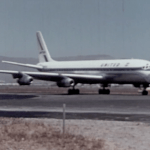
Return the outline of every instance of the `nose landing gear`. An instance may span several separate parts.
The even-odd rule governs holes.
[[[142,95],[148,95],[148,91],[145,90],[145,88],[142,92]]]

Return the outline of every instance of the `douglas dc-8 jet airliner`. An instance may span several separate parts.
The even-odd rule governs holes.
[[[136,88],[143,88],[142,95],[147,95],[148,93],[146,90],[150,83],[150,62],[146,60],[134,59],[127,59],[105,60],[101,60],[67,61],[56,61],[52,59],[47,48],[46,44],[40,31],[36,33],[37,38],[39,53],[39,63],[35,65],[29,64],[15,63],[17,62],[2,61],[5,63],[28,67],[37,69],[39,72],[16,71],[4,70],[0,70],[0,73],[12,74],[13,78],[17,78],[17,82],[21,85],[30,85],[34,79],[50,81],[55,81],[58,87],[73,87],[68,90],[68,94],[78,94],[80,93],[79,89],[75,89],[75,87],[78,83],[87,84],[99,84],[103,87],[99,90],[99,94],[110,94],[110,90],[108,89],[109,85],[114,84],[133,84]]]

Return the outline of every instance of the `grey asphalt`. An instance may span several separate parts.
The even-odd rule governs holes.
[[[143,96],[139,94],[114,94],[106,95],[90,94],[70,95],[58,93],[59,94],[25,94],[16,94],[14,93],[8,94],[0,93],[0,117],[28,117],[33,118],[37,117],[50,118],[62,118],[62,108],[63,104],[66,104],[66,119],[90,119],[111,120],[134,121],[150,122],[150,95],[146,96]]]

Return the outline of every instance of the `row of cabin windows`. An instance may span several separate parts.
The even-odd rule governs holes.
[[[150,69],[150,67],[148,63],[146,66],[143,66],[143,69]]]

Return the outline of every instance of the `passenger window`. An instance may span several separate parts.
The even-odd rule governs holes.
[[[129,63],[126,63],[125,67],[126,65],[126,67],[129,66]]]

